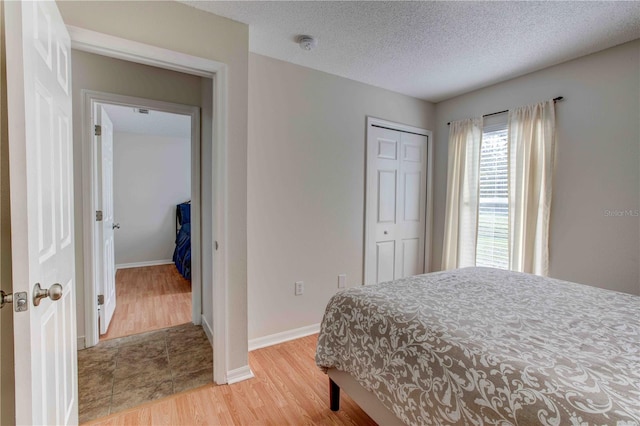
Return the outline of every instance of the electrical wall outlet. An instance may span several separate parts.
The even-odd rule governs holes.
[[[295,282],[295,295],[298,296],[303,294],[304,292],[304,282],[302,281],[297,281],[299,282]]]
[[[342,288],[341,289],[346,287],[346,274],[339,274],[338,277],[338,288]]]

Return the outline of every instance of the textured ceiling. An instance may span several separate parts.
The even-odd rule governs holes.
[[[141,134],[146,134],[164,136],[169,136],[183,138],[190,138],[191,130],[191,117],[189,116],[170,113],[153,110],[149,110],[149,114],[140,114],[134,107],[106,104],[105,103],[104,107],[113,123],[114,131]]]
[[[480,2],[444,1],[432,2],[374,1],[370,2],[352,1],[333,2],[325,1],[182,1],[186,4],[250,25],[250,51],[434,102],[502,81],[632,40],[640,38],[640,2],[586,2],[578,1],[556,2]],[[318,38],[318,47],[312,52],[303,51],[294,40],[302,33]]]

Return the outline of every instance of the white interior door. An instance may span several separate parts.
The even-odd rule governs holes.
[[[114,313],[116,306],[115,266],[114,249],[114,229],[115,225],[113,203],[113,124],[105,109],[100,104],[96,104],[96,124],[100,130],[96,135],[97,168],[98,174],[97,185],[98,207],[102,214],[102,221],[97,221],[98,231],[98,243],[100,247],[98,253],[100,261],[98,271],[100,275],[98,281],[98,294],[103,296],[104,300],[99,310],[100,328],[100,335],[107,333],[109,325]]]
[[[14,312],[16,424],[75,424],[78,420],[74,258],[73,211],[73,171],[71,134],[72,130],[70,39],[54,1],[34,2],[5,2],[9,147],[13,284],[14,297],[22,293],[27,295],[26,311]],[[36,283],[52,292],[36,305],[33,298]],[[14,299],[14,308],[21,305]]]
[[[371,125],[368,129],[367,166],[367,194],[366,209],[367,231],[365,284],[376,283],[424,273],[424,262],[426,211],[427,156],[428,140],[427,136]]]

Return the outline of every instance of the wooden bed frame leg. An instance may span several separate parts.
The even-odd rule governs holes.
[[[330,393],[330,409],[333,411],[338,411],[340,406],[340,387],[331,379],[329,379],[329,384],[330,390],[329,395]]]

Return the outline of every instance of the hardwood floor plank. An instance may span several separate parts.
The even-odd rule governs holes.
[[[341,409],[337,412],[330,411],[328,401],[328,377],[317,368],[314,360],[317,334],[278,345],[254,351],[249,354],[249,361],[256,378],[234,384],[221,386],[212,385],[185,392],[88,423],[90,425],[110,426],[135,424],[140,425],[345,425],[363,426],[376,424],[343,392],[341,398]]]
[[[192,318],[191,305],[191,283],[181,276],[174,264],[135,268],[119,269],[116,274],[116,291],[117,305],[107,333],[100,337],[100,341],[160,329],[191,322]]]

